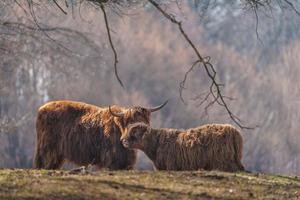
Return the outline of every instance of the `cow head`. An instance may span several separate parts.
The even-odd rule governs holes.
[[[150,126],[144,123],[136,123],[129,125],[127,131],[122,135],[120,139],[122,143],[125,148],[136,149],[142,149],[143,147],[143,139],[144,135],[148,133],[150,130]]]
[[[123,109],[122,112],[116,112],[112,111],[111,107],[109,107],[109,111],[112,116],[114,117],[114,121],[120,129],[122,135],[124,134],[127,129],[128,125],[138,122],[141,122],[150,125],[150,117],[151,113],[159,110],[164,107],[167,103],[169,101],[165,101],[164,103],[160,105],[153,108],[136,107],[126,108],[128,109]]]

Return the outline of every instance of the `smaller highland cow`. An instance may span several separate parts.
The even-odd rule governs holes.
[[[128,129],[121,139],[124,147],[131,149],[139,149],[145,152],[147,156],[151,159],[158,170],[199,170],[197,169],[227,171],[231,172],[245,170],[241,162],[243,141],[241,135],[237,129],[230,125],[214,124],[206,125],[191,129],[184,130],[172,129],[155,129],[144,123],[139,123],[129,125]]]

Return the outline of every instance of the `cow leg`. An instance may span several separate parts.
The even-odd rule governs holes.
[[[48,159],[45,165],[45,169],[57,169],[61,168],[62,164],[63,166],[64,160],[61,158],[53,158],[49,160]]]
[[[42,149],[37,149],[34,163],[36,168],[39,169],[56,169],[60,168],[63,164],[64,163],[64,159],[62,155],[59,154],[55,148],[53,149],[46,148]]]
[[[44,163],[44,161],[40,151],[40,149],[37,149],[35,154],[34,163],[34,167],[38,169],[45,168]]]
[[[113,159],[111,164],[107,167],[111,170],[129,170],[133,169],[136,161],[136,154],[137,154],[136,150],[132,150],[126,149],[122,147],[121,151],[117,151],[114,155],[114,159]]]
[[[240,162],[242,161],[238,161],[237,165],[238,167],[238,171],[245,171],[245,169],[242,163]]]
[[[59,155],[57,152],[53,151],[50,151],[46,153],[46,157],[47,159],[45,161],[45,169],[58,169],[63,165],[64,161],[63,156]]]

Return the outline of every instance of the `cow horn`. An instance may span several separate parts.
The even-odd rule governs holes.
[[[149,109],[150,112],[154,112],[159,110],[165,106],[168,102],[168,100],[166,101],[162,104],[156,107],[152,108]]]
[[[116,113],[112,111],[110,105],[109,107],[109,111],[113,116],[118,117],[123,117],[124,115],[125,114],[121,112],[117,113]]]

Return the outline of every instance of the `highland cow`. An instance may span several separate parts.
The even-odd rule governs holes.
[[[59,169],[66,160],[81,166],[85,166],[92,164],[100,168],[119,169],[132,169],[136,159],[136,151],[131,149],[124,148],[120,141],[121,134],[125,132],[128,125],[137,122],[141,122],[150,125],[150,113],[161,109],[167,102],[154,108],[149,108],[137,107],[127,108],[116,106],[102,108],[84,103],[71,101],[54,101],[45,104],[39,108],[36,124],[37,137],[36,150],[34,164],[36,168],[55,169]]]
[[[241,162],[243,141],[241,135],[237,129],[230,125],[216,124],[205,125],[195,128],[185,130],[173,129],[155,129],[144,123],[136,123],[128,126],[127,131],[122,135],[121,140],[124,146],[125,147],[131,149],[140,149],[151,159],[158,170],[197,170],[201,169],[208,170],[214,170],[227,171],[231,172],[245,170]]]

